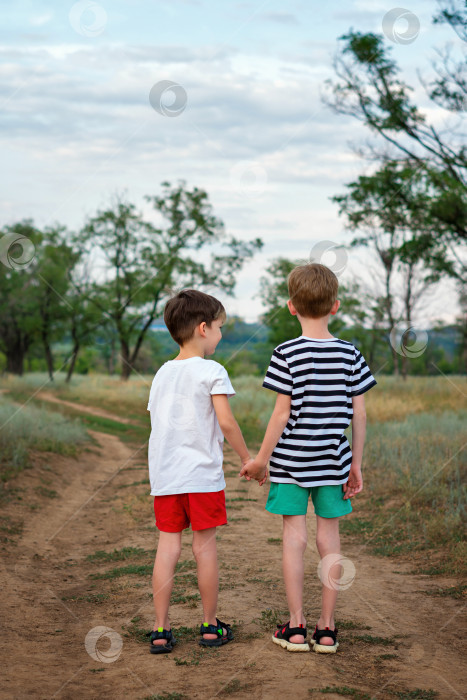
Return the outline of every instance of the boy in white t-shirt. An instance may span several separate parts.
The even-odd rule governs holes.
[[[200,645],[205,646],[221,646],[234,638],[230,626],[216,618],[218,590],[218,574],[216,540],[216,527],[227,524],[224,489],[225,483],[222,466],[224,436],[239,456],[243,467],[251,459],[241,432],[228,404],[228,398],[235,394],[226,371],[219,363],[204,358],[213,354],[222,336],[221,329],[226,317],[223,305],[212,296],[190,289],[181,292],[169,300],[164,310],[164,320],[171,335],[180,347],[178,356],[161,367],[153,380],[148,403],[152,427],[148,450],[149,472],[157,527],[160,531],[153,576],[153,597],[156,617],[154,629],[150,634],[150,652],[156,654],[170,652],[176,642],[169,622],[168,613],[175,569],[181,550],[181,533],[191,524],[193,532],[193,552],[197,563],[198,583],[205,620],[200,629]]]

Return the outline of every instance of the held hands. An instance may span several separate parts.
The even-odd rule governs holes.
[[[242,468],[239,474],[240,477],[245,477],[248,482],[252,479],[256,479],[261,487],[266,482],[268,475],[268,471],[266,465],[258,461],[258,458],[248,460],[250,461],[242,462]]]
[[[363,487],[363,481],[361,469],[360,465],[351,464],[348,480],[343,486],[344,496],[343,498],[346,499],[352,498],[353,496],[362,491]]]

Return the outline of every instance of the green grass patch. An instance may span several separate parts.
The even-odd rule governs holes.
[[[377,660],[386,660],[397,659],[399,658],[398,654],[392,653],[384,653],[374,658]]]
[[[242,683],[239,679],[235,678],[230,681],[224,686],[223,686],[221,690],[221,694],[231,694],[246,690],[252,685],[248,683]]]
[[[107,593],[90,593],[90,594],[74,597],[62,597],[62,600],[67,600],[76,602],[81,601],[94,604],[99,604],[109,599],[110,595]]]
[[[108,552],[101,550],[99,550],[92,554],[86,556],[86,561],[92,562],[111,561],[121,561],[133,558],[139,558],[147,556],[154,556],[155,551],[148,551],[138,547],[125,547],[119,550],[114,549],[113,552]]]
[[[182,626],[174,629],[174,635],[178,641],[195,641],[199,636],[199,626],[193,627],[188,627]]]
[[[336,627],[340,630],[348,630],[363,629],[370,630],[371,628],[370,626],[352,620],[348,621],[344,620],[339,620],[341,621],[336,622]]]
[[[356,517],[350,517],[345,519],[341,519],[339,523],[339,528],[342,533],[349,534],[371,534],[373,531],[374,525],[371,521]]]
[[[138,643],[145,644],[149,644],[149,638],[147,635],[148,630],[140,627],[141,616],[137,616],[130,620],[130,625],[122,625],[122,629],[124,632],[123,636],[132,639]]]
[[[175,572],[178,573],[185,571],[190,571],[197,568],[196,561],[192,560],[185,560],[177,562],[175,569]]]
[[[56,490],[46,488],[45,486],[39,485],[35,487],[35,491],[41,496],[42,496],[46,498],[57,498],[58,494]]]
[[[8,516],[0,516],[0,542],[5,543],[12,542],[16,541],[13,538],[21,535],[24,527],[24,521],[20,520],[13,520]]]
[[[282,538],[269,538],[268,537],[267,542],[271,544],[277,545],[282,543]]]
[[[288,614],[285,610],[276,610],[269,608],[262,611],[259,618],[254,618],[252,622],[262,627],[263,629],[270,630],[274,629],[286,619]]]
[[[345,686],[335,687],[326,686],[325,688],[315,688],[309,689],[309,693],[318,692],[324,694],[335,694],[342,695],[348,697],[354,698],[354,700],[371,700],[372,696],[369,694],[357,689]]]
[[[467,584],[459,584],[459,585],[442,588],[439,588],[435,590],[429,590],[423,591],[425,595],[431,596],[452,597],[456,599],[461,599],[466,598]]]
[[[100,432],[117,436],[121,440],[126,443],[144,443],[148,441],[149,435],[149,431],[147,426],[139,426],[130,424],[126,424],[104,417],[92,415],[88,415],[81,412],[73,412],[80,416],[82,422],[90,429]],[[72,409],[66,408],[66,411],[72,411]],[[63,409],[62,405],[59,409]]]
[[[96,580],[112,580],[126,575],[147,576],[151,576],[153,571],[153,564],[143,565],[132,564],[125,567],[114,568],[107,572],[99,573],[89,574],[89,578]]]
[[[467,546],[465,538],[465,525],[467,513],[467,490],[463,448],[467,410],[447,411],[430,414],[422,412],[407,416],[404,421],[390,421],[368,425],[365,449],[366,487],[369,497],[363,504],[363,517],[345,519],[341,524],[343,533],[359,537],[361,543],[367,545],[371,553],[384,556],[410,555],[414,552],[433,552],[440,555],[435,567],[420,570],[434,576],[439,573],[462,574],[467,570]]]
[[[111,580],[125,576],[151,576],[154,568],[154,563],[149,564],[130,564],[127,566],[122,566],[106,571],[93,574],[89,574],[89,578],[96,580]],[[195,575],[190,573],[184,573],[196,568],[196,562],[190,559],[183,561],[179,561],[174,570],[178,573],[174,578],[174,583],[175,587],[182,585],[186,586],[192,584],[197,585],[197,579]],[[92,561],[97,561],[101,560],[99,551],[95,553],[99,556]],[[117,551],[117,556],[121,556],[123,550]],[[145,554],[149,554],[143,550],[141,551]],[[97,555],[89,555],[92,557]]]
[[[200,594],[184,594],[173,592],[172,594],[170,603],[173,604],[188,603],[192,607],[197,607],[197,604],[200,600]]]
[[[29,404],[21,406],[14,403],[10,397],[0,394],[0,423],[2,427],[0,431],[0,480],[4,482],[13,478],[26,467],[30,466],[29,451],[52,452],[67,456],[76,456],[78,452],[90,439],[80,421],[67,418],[55,412]],[[30,398],[30,394],[26,394],[23,403]]]
[[[139,481],[133,482],[129,484],[123,484],[117,487],[120,488],[128,488],[141,485],[147,485],[151,482],[147,478]]]

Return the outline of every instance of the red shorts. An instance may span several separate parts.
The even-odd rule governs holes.
[[[154,508],[157,528],[164,532],[180,532],[191,525],[193,531],[202,530],[227,524],[227,519],[225,501],[225,492],[222,490],[217,492],[174,494],[154,497]]]

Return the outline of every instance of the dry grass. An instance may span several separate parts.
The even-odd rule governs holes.
[[[378,385],[366,394],[366,404],[368,423],[380,423],[388,421],[402,421],[408,416],[420,413],[440,414],[446,411],[456,411],[462,408],[467,408],[467,377],[454,375],[449,377],[409,377],[405,382],[399,378],[387,376],[377,376]]]

